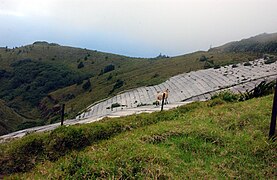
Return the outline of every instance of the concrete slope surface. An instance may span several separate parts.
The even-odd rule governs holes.
[[[185,73],[172,77],[165,82],[158,85],[138,88],[123,92],[111,98],[100,101],[91,105],[80,115],[75,118],[77,119],[65,120],[64,125],[70,125],[95,122],[105,117],[117,117],[146,112],[160,111],[160,107],[152,104],[156,101],[156,95],[158,91],[170,90],[168,99],[169,103],[163,108],[166,110],[195,101],[204,101],[210,99],[212,95],[222,90],[230,89],[231,91],[238,92],[244,92],[253,88],[261,82],[265,80],[271,81],[277,78],[277,62],[269,64],[265,64],[263,59],[259,59],[251,62],[251,66],[246,66],[242,63],[235,65],[237,66],[231,65],[222,67],[218,69],[209,69],[194,71],[187,73]],[[27,129],[11,133],[0,137],[0,142],[3,142],[9,139],[21,137],[32,132],[40,132],[53,130],[61,124],[59,123],[58,123],[37,127]]]
[[[264,64],[264,59],[259,59],[251,62],[252,66],[244,66],[244,64],[237,64],[237,67],[231,65],[222,67],[218,69],[213,69],[213,68],[185,73],[172,77],[165,82],[158,85],[138,88],[121,93],[113,97],[92,105],[82,114],[76,117],[76,119],[82,119],[105,116],[135,108],[138,109],[144,106],[153,105],[156,99],[157,92],[169,89],[169,103],[172,104],[179,102],[202,100],[209,99],[213,93],[223,89],[227,89],[228,88],[236,92],[244,92],[251,89],[260,82],[266,79],[271,79],[275,77],[277,73],[277,69],[276,62],[271,64]],[[112,108],[112,107],[117,106],[119,107]]]

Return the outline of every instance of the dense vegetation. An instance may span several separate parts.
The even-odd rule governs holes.
[[[277,162],[276,155],[277,143],[267,139],[272,105],[272,95],[261,98],[256,98],[239,103],[231,94],[223,93],[210,101],[204,102],[197,102],[182,106],[173,110],[148,114],[134,115],[122,118],[108,119],[99,122],[83,125],[61,127],[50,133],[37,134],[30,134],[24,138],[0,145],[0,174],[13,174],[13,178],[35,178],[39,179],[48,178],[59,179],[57,178],[78,179],[96,178],[105,179],[114,178],[118,179],[135,178],[149,178],[153,179],[162,178],[180,179],[191,178],[207,178],[211,179],[224,178],[261,179],[271,179],[277,176],[276,166]],[[27,173],[21,174],[14,174],[22,171]]]
[[[10,64],[14,71],[9,73],[10,74],[6,79],[7,83],[3,86],[1,86],[0,91],[0,98],[6,101],[11,101],[18,96],[22,96],[23,98],[22,100],[29,103],[33,106],[38,106],[40,101],[44,97],[46,97],[48,93],[56,90],[76,83],[80,79],[84,79],[88,77],[83,77],[72,71],[68,68],[62,66],[58,67],[47,63],[34,61],[30,59],[23,59]]]

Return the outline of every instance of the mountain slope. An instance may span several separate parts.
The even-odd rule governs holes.
[[[121,91],[142,86],[152,85],[160,83],[175,75],[185,72],[211,67],[242,62],[255,59],[263,54],[251,53],[246,53],[220,52],[214,51],[206,52],[202,51],[175,57],[158,56],[157,58],[134,58],[84,49],[62,46],[53,43],[41,42],[35,42],[34,44],[11,49],[7,48],[0,48],[0,98],[11,108],[16,112],[29,119],[43,121],[45,124],[55,122],[59,120],[58,112],[54,111],[57,104],[66,103],[66,118],[73,118],[82,110],[94,102],[114,95]],[[207,61],[201,61],[201,57],[206,57]]]
[[[10,132],[14,131],[18,129],[17,125],[22,123],[27,120],[26,119],[18,114],[12,109],[7,106],[4,101],[0,99],[0,131],[0,135],[6,134]]]
[[[214,48],[210,49],[209,51],[231,52],[247,52],[266,53],[277,53],[277,33],[275,33],[269,34],[265,33],[256,36],[245,39],[239,41],[231,42],[221,46]]]

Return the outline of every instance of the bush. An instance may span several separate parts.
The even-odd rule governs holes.
[[[82,88],[85,90],[87,90],[91,87],[91,83],[89,79],[83,84]]]
[[[266,64],[270,64],[276,62],[276,59],[268,59],[263,62]]]
[[[214,99],[220,99],[226,102],[234,102],[239,100],[239,95],[232,92],[228,90],[224,91],[222,91],[216,94],[211,97],[212,101]]]
[[[80,62],[77,67],[79,69],[84,67],[84,66],[83,62]]]
[[[115,66],[111,64],[107,66],[106,66],[103,71],[103,73],[106,73],[114,70],[115,68]]]
[[[122,106],[118,103],[113,103],[111,106],[111,108],[114,108]]]
[[[107,81],[111,80],[113,76],[111,75],[113,74],[109,74],[108,78],[107,76]]]
[[[47,155],[50,160],[55,160],[59,157],[65,155],[69,150],[76,149],[80,149],[90,144],[90,142],[85,133],[81,128],[71,126],[67,127],[66,126],[62,126],[52,131],[48,139],[47,146]]]
[[[260,84],[251,90],[249,91],[244,92],[246,93],[241,93],[239,100],[242,101],[248,100],[253,98],[260,97],[267,95],[272,93],[275,85],[275,82],[274,81],[270,82],[267,83],[266,81],[262,81]]]
[[[13,143],[8,151],[5,156],[0,157],[0,173],[1,175],[6,174],[8,174],[20,172],[25,172],[29,170],[34,167],[35,163],[35,160],[39,160],[39,156],[42,156],[44,152],[44,136],[39,135],[35,134],[33,134],[29,136],[29,137],[18,140]],[[3,155],[3,151],[1,154]]]
[[[199,61],[203,62],[208,60],[208,58],[206,56],[202,55],[199,59]]]
[[[113,87],[113,88],[110,92],[110,93],[115,92],[113,91],[123,86],[124,85],[124,81],[119,79],[118,79]]]
[[[249,66],[253,65],[249,62],[247,62],[243,64],[245,65],[243,66]]]
[[[214,65],[214,69],[218,69],[222,66],[219,65]]]

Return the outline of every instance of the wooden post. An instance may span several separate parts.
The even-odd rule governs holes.
[[[163,111],[164,101],[165,97],[165,93],[163,93],[162,101],[161,110],[162,111]]]
[[[64,114],[65,104],[62,104],[61,111],[61,127],[63,124],[64,118]]]
[[[273,101],[272,114],[270,126],[269,137],[270,139],[274,137],[275,133],[276,125],[277,107],[277,80],[276,78],[276,83],[275,88],[274,97]]]

